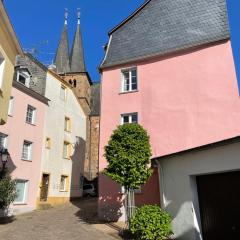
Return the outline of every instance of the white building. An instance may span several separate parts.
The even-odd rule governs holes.
[[[238,239],[240,233],[239,208],[240,186],[240,137],[234,138],[200,147],[162,157],[155,160],[159,167],[160,177],[161,204],[164,209],[169,212],[173,219],[173,231],[175,234],[174,239],[185,240],[191,240]]]
[[[45,141],[42,160],[39,196],[39,204],[46,204],[55,205],[68,202],[70,198],[77,198],[82,196],[82,179],[84,168],[86,137],[86,117],[72,89],[72,86],[67,83],[58,75],[51,71],[48,70],[46,84],[46,92],[45,96],[50,100],[46,114],[44,136]]]

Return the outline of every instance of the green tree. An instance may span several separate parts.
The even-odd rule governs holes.
[[[151,149],[149,141],[149,137],[146,131],[143,127],[138,124],[125,124],[118,127],[113,133],[105,149],[105,155],[108,165],[105,170],[105,174],[121,185],[125,187],[125,196],[126,208],[128,227],[135,208],[134,195],[134,189],[139,189],[148,179],[151,176],[152,172],[150,165]]]
[[[16,188],[16,181],[11,179],[11,177],[8,171],[5,169],[3,173],[2,171],[2,176],[0,180],[0,209],[2,209],[3,210],[8,208],[10,204],[14,201],[17,195]]]

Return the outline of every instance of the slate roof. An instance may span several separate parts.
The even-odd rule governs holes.
[[[64,26],[59,43],[57,51],[55,57],[54,63],[56,67],[57,73],[63,73],[70,72],[69,54],[69,45],[68,36],[67,25],[65,22]]]
[[[229,30],[227,13],[226,0],[149,0],[133,14],[110,32],[110,37],[108,49],[105,58],[99,68],[111,67],[120,64],[155,56],[159,56],[194,47],[222,40],[229,39]]]
[[[82,37],[81,33],[80,24],[78,24],[77,27],[77,29],[75,33],[74,40],[70,57],[71,72],[86,72],[84,57],[83,45],[82,41]]]
[[[48,71],[47,67],[45,66],[41,63],[29,53],[25,53],[24,56],[25,57],[19,56],[17,56],[16,59],[16,68],[14,76],[14,81],[18,80],[17,79],[17,71],[20,67],[20,69],[25,68],[29,71],[30,75],[31,75],[29,88],[34,91],[43,96],[45,96],[46,82],[47,71]]]
[[[91,100],[90,105],[91,111],[90,116],[99,116],[100,114],[100,85],[98,82],[97,84],[93,84],[91,87]]]

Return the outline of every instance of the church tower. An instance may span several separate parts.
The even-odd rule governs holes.
[[[66,9],[65,12],[65,19],[64,26],[59,43],[57,51],[55,57],[54,64],[56,68],[56,70],[58,74],[62,74],[66,73],[70,71],[69,54],[69,45],[68,36],[67,23],[68,13]]]
[[[96,126],[99,125],[99,116],[97,121],[91,117],[91,111],[92,101],[91,89],[93,88],[91,79],[86,69],[83,46],[82,36],[80,22],[80,9],[78,9],[77,14],[77,27],[75,33],[70,55],[69,54],[69,49],[67,27],[67,13],[65,13],[65,20],[64,27],[56,55],[55,59],[55,63],[56,71],[65,81],[72,85],[72,89],[74,93],[86,116],[86,155],[84,165],[84,175],[85,179],[90,180],[94,179],[97,175],[98,170],[98,157],[96,158],[94,153],[98,148],[99,130],[95,135],[94,130],[96,133]],[[95,139],[90,140],[93,134]],[[94,124],[91,124],[91,121],[94,121]],[[94,157],[90,156],[94,155]]]

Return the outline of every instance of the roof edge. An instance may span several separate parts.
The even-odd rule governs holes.
[[[144,8],[148,3],[152,1],[153,0],[148,0],[146,1],[135,10],[131,15],[126,18],[111,30],[108,33],[109,36],[123,25],[129,21],[130,20]]]
[[[166,53],[156,53],[149,55],[142,56],[140,57],[136,57],[131,59],[120,61],[115,63],[105,64],[104,63],[99,66],[100,73],[103,69],[108,69],[117,67],[118,66],[140,62],[147,60],[149,60],[160,57],[167,57],[176,54],[181,54],[181,52],[186,51],[192,51],[208,47],[219,44],[223,43],[230,40],[230,36],[227,36],[227,37],[209,42],[203,43],[200,44],[187,47],[183,47],[175,50],[169,51],[164,52]]]
[[[151,160],[153,161],[156,160],[161,160],[163,159],[170,158],[185,154],[197,151],[207,150],[211,148],[214,148],[223,146],[234,143],[240,142],[240,135],[237,135],[237,136],[230,138],[229,138],[215,142],[210,143],[205,145],[203,145],[196,147],[188,149],[173,153],[164,155],[162,156],[153,157]]]

